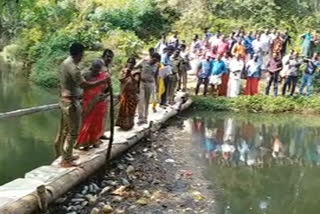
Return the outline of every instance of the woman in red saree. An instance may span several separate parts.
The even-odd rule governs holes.
[[[118,126],[122,129],[127,131],[128,130],[132,129],[134,125],[134,120],[136,109],[138,102],[139,81],[139,77],[137,80],[138,74],[132,74],[132,72],[136,63],[135,59],[133,58],[129,58],[127,62],[127,64],[123,71],[121,79],[120,78],[121,86],[120,105],[119,112],[116,123],[116,126]]]
[[[99,139],[104,134],[105,126],[105,119],[107,112],[108,107],[107,105],[105,92],[109,84],[105,84],[92,88],[84,90],[83,98],[82,103],[83,112],[82,117],[82,124],[79,135],[77,141],[76,148],[80,148],[87,149],[92,146],[98,148],[101,142]],[[106,72],[102,72],[103,65],[101,60],[94,61],[90,70],[84,77],[89,81],[96,81],[107,77],[110,75]]]

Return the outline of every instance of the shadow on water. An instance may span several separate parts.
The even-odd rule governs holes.
[[[19,177],[23,177],[24,173],[37,167],[49,163],[54,159],[53,144],[58,124],[59,113],[57,111],[53,112],[46,112],[13,119],[0,120],[0,185]],[[6,67],[0,67],[0,112],[4,112],[41,105],[57,103],[57,95],[55,91],[51,91],[37,87],[31,84],[25,77],[17,76]]]
[[[221,209],[220,213],[227,214],[277,214],[281,213],[300,214],[306,213],[311,214],[319,213],[320,207],[319,201],[320,195],[320,188],[319,184],[320,172],[320,119],[313,116],[281,115],[238,114],[228,113],[205,113],[193,114],[185,122],[185,126],[192,135],[192,144],[199,155],[200,161],[205,162],[207,167],[204,173],[221,192],[220,205]]]

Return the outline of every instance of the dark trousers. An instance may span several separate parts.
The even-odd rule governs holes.
[[[204,84],[204,91],[203,95],[206,96],[208,89],[209,82],[209,78],[198,78],[197,86],[196,87],[195,94],[198,95],[199,91],[201,85]]]
[[[273,73],[269,72],[270,77],[266,88],[266,95],[269,95],[270,89],[273,82],[274,88],[274,95],[277,96],[278,92],[278,86],[279,72],[275,72]]]
[[[295,91],[296,86],[298,78],[297,76],[288,76],[285,81],[284,86],[283,84],[282,95],[285,96],[287,88],[290,83],[291,86],[291,90],[290,95],[293,96]]]
[[[168,76],[164,78],[165,91],[164,92],[161,96],[161,100],[160,105],[166,105],[167,101],[168,92],[170,79],[169,80],[169,76]]]

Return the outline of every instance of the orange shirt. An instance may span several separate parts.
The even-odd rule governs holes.
[[[237,56],[239,53],[242,59],[243,59],[247,58],[246,57],[245,47],[243,45],[239,44],[235,44],[232,50],[232,54],[233,56]]]

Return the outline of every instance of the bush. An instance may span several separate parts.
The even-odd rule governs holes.
[[[249,112],[272,113],[282,113],[286,112],[305,113],[320,113],[320,98],[316,96],[312,97],[282,97],[260,96],[240,96],[236,98],[229,98],[221,97],[217,98],[207,97],[202,97],[194,96],[193,99],[193,106],[196,110],[207,111],[234,111]]]

